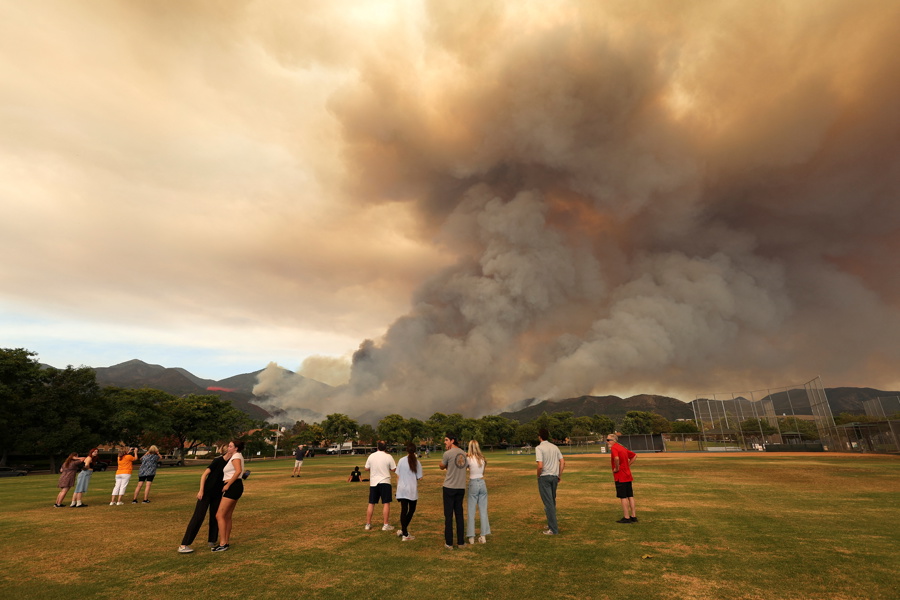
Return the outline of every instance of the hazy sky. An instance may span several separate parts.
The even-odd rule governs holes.
[[[655,2],[471,1],[50,2],[0,2],[0,347],[27,347],[49,364],[105,366],[136,358],[216,379],[277,364],[344,387],[326,406],[353,413],[372,405],[389,405],[408,415],[458,411],[484,413],[525,398],[556,398],[591,393],[668,393],[682,397],[800,383],[821,374],[825,384],[900,388],[900,197],[900,3],[883,1]],[[261,386],[289,406],[322,408],[272,376]]]

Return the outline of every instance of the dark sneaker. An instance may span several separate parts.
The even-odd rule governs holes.
[[[623,518],[616,521],[618,523],[627,524],[631,524],[632,522],[633,521],[629,518],[627,518],[623,517]]]
[[[143,500],[142,503],[150,503],[150,500]]]
[[[629,519],[631,523],[636,523],[638,522],[638,518],[635,516],[636,517],[632,517]]]
[[[88,505],[86,504],[82,504],[80,505],[75,506],[77,507],[88,507]]]
[[[134,499],[132,502],[132,504],[138,504],[138,500]]]
[[[229,544],[224,544],[226,545],[220,545],[215,547],[210,551],[215,552],[219,552],[226,551],[228,550],[230,546]]]

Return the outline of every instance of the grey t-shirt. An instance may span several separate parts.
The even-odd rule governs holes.
[[[543,462],[542,472],[542,476],[559,476],[559,463],[562,458],[561,453],[556,445],[544,440],[535,449],[536,462]]]
[[[447,466],[443,487],[454,489],[465,489],[466,485],[466,470],[467,466],[466,453],[457,447],[454,447],[444,453],[442,459],[441,464]]]

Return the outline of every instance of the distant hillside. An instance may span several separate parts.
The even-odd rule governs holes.
[[[170,368],[151,364],[135,359],[120,364],[107,367],[94,368],[98,383],[102,386],[113,386],[132,389],[149,388],[161,390],[177,396],[188,394],[214,394],[225,400],[254,419],[270,419],[271,413],[254,403],[256,399],[251,392],[253,384],[256,380],[256,373],[235,376],[219,382],[199,378],[182,368]]]
[[[572,411],[575,416],[591,416],[595,414],[604,414],[618,421],[629,411],[636,410],[654,412],[663,416],[670,420],[695,418],[689,403],[674,398],[652,395],[642,394],[624,399],[614,396],[584,396],[556,401],[548,400],[514,411],[500,413],[502,416],[522,422],[527,422],[545,413]],[[865,414],[862,401],[881,397],[900,396],[900,392],[879,390],[871,388],[839,387],[841,388],[825,388],[825,394],[834,415],[844,412],[854,414]],[[777,412],[790,413],[788,397],[798,397],[806,392],[799,389],[784,393],[772,394]]]
[[[499,415],[525,423],[538,417],[544,412],[573,412],[575,416],[591,416],[595,414],[607,415],[615,420],[620,420],[629,411],[637,410],[657,413],[670,420],[681,419],[692,419],[694,415],[690,405],[678,399],[662,396],[642,394],[624,399],[617,396],[584,396],[556,401],[546,400],[513,412],[504,412]]]

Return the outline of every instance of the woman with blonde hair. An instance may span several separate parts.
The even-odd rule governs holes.
[[[147,452],[142,457],[138,475],[139,479],[133,497],[132,504],[137,504],[139,493],[143,484],[146,483],[143,503],[150,503],[149,496],[150,488],[155,476],[160,458],[160,454],[157,445],[151,445]]]
[[[477,440],[471,440],[468,445],[467,456],[467,467],[469,471],[467,526],[468,544],[475,544],[475,508],[478,507],[480,518],[480,534],[478,541],[482,544],[486,543],[486,536],[491,534],[487,511],[488,505],[488,494],[484,478],[484,471],[486,464],[486,460],[481,450]]]

